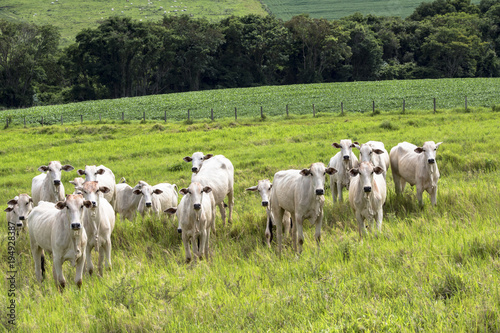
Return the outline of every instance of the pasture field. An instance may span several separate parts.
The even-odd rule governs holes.
[[[258,87],[202,91],[85,102],[11,110],[0,113],[0,123],[5,124],[8,117],[12,126],[23,126],[25,117],[28,126],[34,125],[40,126],[42,116],[44,124],[57,124],[63,116],[63,122],[80,122],[83,115],[83,121],[103,119],[121,122],[122,111],[126,122],[143,119],[144,112],[148,120],[163,120],[166,111],[167,120],[186,120],[189,109],[191,120],[208,120],[213,109],[215,119],[233,118],[237,107],[237,117],[260,117],[260,107],[266,116],[277,116],[286,114],[286,104],[291,115],[312,115],[314,106],[315,112],[325,115],[341,113],[341,102],[345,113],[359,113],[372,112],[373,101],[377,112],[401,111],[405,99],[405,112],[417,112],[433,109],[433,101],[435,97],[437,110],[443,109],[464,108],[466,96],[469,107],[488,107],[500,103],[500,78],[472,78],[466,79],[412,80],[375,81]]]
[[[17,21],[24,21],[42,25],[49,24],[58,27],[61,33],[61,45],[66,46],[74,42],[76,34],[85,29],[96,28],[100,22],[111,16],[119,16],[128,17],[138,20],[155,22],[161,20],[164,15],[179,15],[183,14],[192,15],[197,18],[206,18],[212,21],[217,21],[232,15],[241,16],[251,14],[268,15],[258,0],[219,0],[215,1],[205,0],[91,0],[84,1],[72,0],[2,0],[0,7],[0,18]]]
[[[9,328],[7,304],[14,300],[18,332],[120,332],[124,331],[207,332],[271,331],[278,332],[390,331],[500,332],[500,179],[498,171],[500,164],[500,112],[479,108],[455,109],[403,114],[395,111],[378,114],[349,113],[343,117],[327,114],[314,118],[310,115],[279,116],[255,119],[154,123],[149,122],[124,124],[108,122],[5,129],[0,132],[0,199],[4,204],[18,193],[28,192],[38,167],[56,159],[80,169],[86,164],[103,164],[112,169],[118,179],[124,175],[131,185],[143,179],[152,184],[163,182],[176,183],[180,189],[190,184],[190,164],[181,159],[195,151],[225,155],[233,162],[235,169],[235,210],[233,224],[223,228],[217,212],[217,234],[211,238],[211,260],[186,264],[176,222],[151,219],[117,222],[113,235],[112,271],[106,271],[103,278],[85,275],[81,291],[73,283],[74,269],[66,262],[64,270],[68,285],[63,293],[58,292],[50,273],[52,262],[48,257],[47,278],[42,284],[36,282],[27,233],[21,233],[16,241],[15,272],[15,297],[9,296],[9,281],[0,284],[0,322],[4,330]],[[298,255],[293,252],[288,238],[281,258],[277,258],[274,241],[270,250],[264,243],[265,212],[256,194],[243,191],[265,177],[271,179],[276,171],[291,168],[304,168],[317,161],[327,162],[337,151],[330,144],[344,138],[365,142],[369,140],[382,140],[388,150],[402,140],[420,144],[427,140],[442,141],[437,159],[441,174],[437,207],[432,207],[425,193],[423,209],[418,207],[414,190],[408,187],[402,197],[395,197],[392,175],[388,173],[388,198],[384,208],[383,235],[358,242],[355,218],[346,202],[333,204],[329,186],[326,190],[325,214],[320,251],[315,247],[313,225],[304,224],[305,241],[303,254]],[[5,277],[11,269],[7,263],[7,225],[3,217],[3,226],[0,236],[0,268]],[[75,171],[62,174],[67,193],[73,189],[67,181],[77,176]]]

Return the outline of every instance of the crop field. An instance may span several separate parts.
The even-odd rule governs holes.
[[[490,108],[496,104],[500,104],[500,78],[476,78],[468,79],[416,80],[357,82],[279,86],[203,91],[95,101],[13,110],[8,110],[0,114],[0,123],[6,124],[7,118],[12,126],[23,126],[26,120],[27,127],[40,125],[43,119],[44,124],[58,124],[63,116],[63,123],[67,122],[96,121],[101,120],[121,122],[123,114],[124,122],[139,121],[145,116],[146,120],[163,121],[166,112],[167,121],[177,121],[186,120],[189,112],[191,121],[204,121],[210,118],[212,108],[214,119],[235,118],[235,107],[238,118],[260,118],[260,107],[265,116],[279,116],[286,115],[287,104],[289,115],[313,115],[313,105],[315,113],[325,115],[340,114],[342,105],[345,113],[360,113],[373,112],[373,101],[377,112],[401,112],[405,100],[405,112],[413,113],[433,109],[433,102],[435,97],[437,110],[459,108],[464,108],[466,96],[468,107],[481,107]]]
[[[4,204],[19,193],[30,193],[31,179],[40,173],[36,169],[54,159],[78,168],[93,164],[103,164],[112,169],[117,179],[125,177],[132,186],[142,179],[152,184],[163,182],[175,183],[179,188],[188,187],[191,175],[190,165],[181,160],[196,151],[226,155],[235,167],[235,210],[232,224],[223,228],[219,213],[216,219],[217,233],[210,238],[210,259],[186,263],[176,221],[148,218],[117,222],[113,234],[112,271],[104,271],[104,277],[84,275],[82,289],[78,289],[73,280],[76,269],[66,262],[63,267],[68,283],[63,293],[58,292],[51,273],[52,259],[47,255],[47,279],[40,284],[36,281],[28,234],[22,231],[17,238],[13,267],[8,264],[7,224],[0,233],[0,269],[7,278],[14,270],[15,288],[6,277],[0,287],[0,324],[3,329],[13,328],[8,316],[13,313],[18,332],[151,332],[236,332],[245,331],[300,332],[377,331],[500,332],[500,176],[500,112],[480,106],[499,102],[489,96],[484,84],[469,102],[475,105],[466,112],[459,101],[450,107],[443,101],[435,115],[431,104],[423,111],[401,114],[396,107],[378,107],[380,114],[362,113],[363,104],[346,92],[334,97],[335,85],[309,86],[310,100],[298,103],[305,95],[296,87],[277,87],[284,94],[251,88],[252,98],[242,90],[200,93],[97,102],[111,109],[112,102],[118,103],[113,112],[124,110],[185,110],[187,101],[201,110],[211,106],[219,110],[226,104],[229,111],[238,102],[252,108],[262,103],[270,116],[272,104],[278,114],[281,103],[290,103],[291,116],[257,117],[202,119],[192,122],[127,122],[107,121],[45,126],[14,126],[0,131],[0,199]],[[280,259],[277,254],[275,241],[269,249],[264,237],[265,213],[257,194],[244,190],[265,178],[272,179],[275,171],[293,168],[305,168],[317,161],[327,163],[338,150],[330,145],[346,137],[363,143],[369,140],[383,141],[388,150],[399,142],[407,141],[420,145],[425,141],[443,142],[436,154],[441,175],[437,206],[432,207],[425,192],[423,209],[418,206],[413,188],[407,187],[403,196],[396,197],[390,170],[387,179],[388,191],[381,237],[369,236],[359,243],[355,218],[347,202],[333,204],[327,176],[324,215],[320,250],[315,246],[313,225],[304,223],[305,242],[302,255],[295,254],[288,236]],[[436,85],[422,93],[411,86],[415,82],[402,82],[404,97],[413,102],[436,95],[444,100],[446,94]],[[378,82],[367,84],[371,90],[355,91],[362,83],[352,83],[350,92],[368,101],[392,90]],[[296,110],[314,101],[321,113],[316,117]],[[343,117],[339,117],[332,101],[354,104]],[[67,194],[74,189],[68,181],[78,175],[73,171],[62,175]],[[468,88],[450,95],[457,96],[474,87],[476,81],[463,80]],[[57,118],[65,106],[45,108]],[[72,111],[89,110],[92,103],[81,103]],[[484,80],[494,86],[498,80]],[[13,311],[5,304],[16,304]]]
[[[87,1],[68,0],[2,0],[0,7],[0,18],[16,21],[20,20],[35,23],[39,25],[50,24],[60,28],[62,38],[61,45],[66,46],[74,42],[75,35],[84,29],[97,27],[100,22],[111,16],[121,16],[130,17],[137,20],[155,22],[161,20],[164,15],[179,15],[184,14],[216,21],[231,15],[241,16],[249,14],[267,15],[261,4],[258,0],[219,0],[215,1],[203,0],[94,0]]]

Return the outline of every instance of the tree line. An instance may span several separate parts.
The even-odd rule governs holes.
[[[75,43],[63,49],[59,47],[60,34],[54,26],[0,20],[0,108],[9,108],[56,104],[87,100],[128,97],[208,89],[365,80],[477,77],[497,77],[500,73],[500,0],[483,0],[477,5],[467,0],[438,0],[419,5],[411,16],[405,18],[356,14],[334,21],[312,18],[307,15],[298,15],[286,22],[271,16],[256,16],[230,17],[218,22],[186,16],[166,16],[159,22],[144,22],[122,17],[111,17],[103,21],[94,29],[85,29],[77,34]]]

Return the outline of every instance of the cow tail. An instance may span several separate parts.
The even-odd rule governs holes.
[[[45,275],[45,257],[43,253],[41,256],[41,268],[42,276],[44,279]]]

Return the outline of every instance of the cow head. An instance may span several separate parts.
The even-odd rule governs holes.
[[[186,162],[192,162],[192,172],[197,174],[200,170],[204,161],[213,157],[213,154],[209,154],[205,155],[201,152],[195,152],[191,157],[187,156],[182,159]]]
[[[323,195],[324,193],[325,178],[325,174],[333,175],[338,171],[331,167],[326,169],[324,164],[320,162],[316,162],[318,163],[313,163],[309,169],[302,169],[300,172],[301,175],[305,177],[312,177],[312,184],[316,195]]]
[[[82,186],[85,181],[86,180],[80,177],[76,177],[77,178],[73,178],[75,179],[68,182],[72,184],[75,186],[75,190],[73,194],[82,194],[80,190],[77,189]]]
[[[90,201],[92,205],[91,209],[95,209],[99,207],[99,200],[103,193],[107,193],[111,190],[106,186],[99,187],[99,186],[97,181],[88,181],[83,183],[83,185],[76,187],[76,191],[80,192],[83,196],[85,200]]]
[[[361,144],[361,146],[358,142],[354,142],[355,147],[359,149],[360,153],[360,157],[359,162],[368,162],[372,161],[372,155],[375,154],[382,154],[385,152],[384,151],[380,149],[374,148],[368,144]]]
[[[143,181],[140,181],[139,184],[134,187],[133,192],[134,194],[143,196],[144,204],[145,208],[151,208],[152,206],[152,201],[153,195],[157,195],[163,193],[163,191],[159,189],[154,189],[154,187],[150,185]]]
[[[81,176],[85,175],[85,181],[97,181],[97,175],[101,175],[105,173],[106,171],[105,169],[101,168],[98,169],[95,165],[86,165],[84,170],[80,169],[76,172]]]
[[[262,206],[267,207],[269,206],[269,201],[272,184],[268,179],[264,179],[266,180],[259,180],[257,186],[253,186],[246,189],[246,191],[258,191],[260,195],[262,200],[261,202]]]
[[[3,211],[11,213],[11,221],[8,222],[16,223],[17,228],[23,228],[24,222],[33,209],[33,201],[31,197],[27,194],[21,194],[8,202],[8,207]]]
[[[61,173],[63,170],[67,172],[74,170],[74,167],[68,164],[63,166],[61,164],[59,161],[50,161],[47,167],[44,165],[39,167],[38,170],[47,174],[47,176],[56,188],[57,190],[61,184]]]
[[[348,163],[350,160],[350,156],[352,152],[352,148],[355,147],[355,146],[350,139],[345,139],[340,141],[340,143],[333,143],[332,145],[333,147],[341,149],[341,153],[344,163]]]
[[[430,164],[435,164],[436,160],[436,156],[438,147],[442,144],[442,142],[434,143],[434,141],[426,141],[422,147],[416,147],[414,151],[419,154],[424,153],[427,161]]]
[[[365,193],[366,194],[372,193],[373,185],[374,174],[383,174],[383,169],[379,167],[374,167],[372,163],[364,161],[360,163],[358,168],[354,168],[350,170],[350,175],[353,177],[359,176],[360,178],[359,183]]]
[[[65,212],[69,226],[73,231],[78,231],[82,228],[83,209],[84,207],[88,208],[92,207],[92,203],[88,200],[84,200],[83,196],[79,194],[70,194],[72,195],[67,195],[65,201],[60,201],[55,204],[55,207],[60,210],[65,210]],[[79,235],[81,233],[75,232],[75,235]]]

